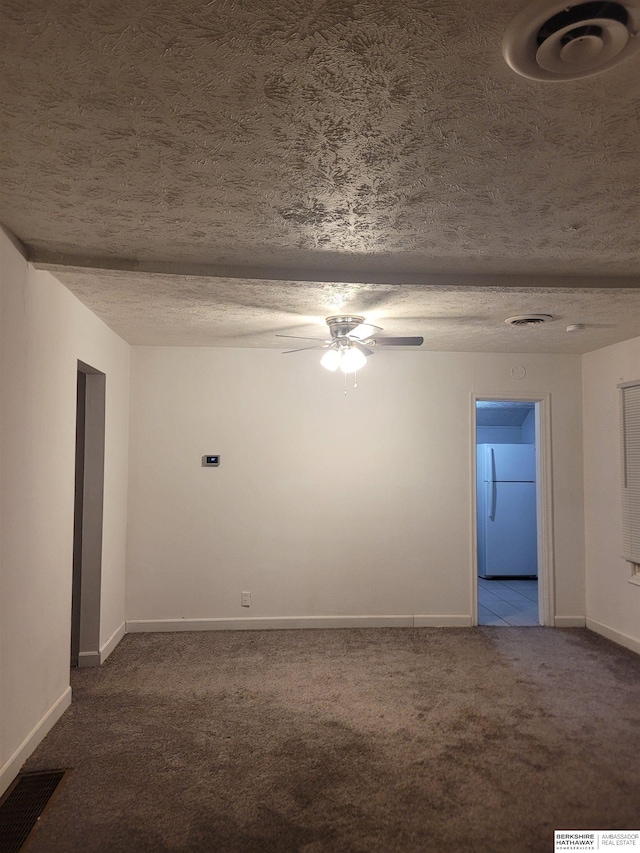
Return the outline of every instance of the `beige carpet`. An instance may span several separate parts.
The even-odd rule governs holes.
[[[29,843],[29,853],[118,853],[270,851],[412,853],[552,851],[554,828],[640,828],[640,657],[587,631],[538,628],[481,628],[228,632],[128,635],[101,669],[73,671],[73,705],[31,758],[27,769],[76,768]]]

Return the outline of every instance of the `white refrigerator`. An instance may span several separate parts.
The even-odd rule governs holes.
[[[523,444],[477,444],[478,573],[482,577],[537,577],[537,520],[536,515],[535,446]]]

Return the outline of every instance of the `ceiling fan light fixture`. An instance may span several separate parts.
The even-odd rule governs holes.
[[[345,374],[349,373],[353,373],[365,366],[367,362],[366,356],[355,346],[352,346],[344,350],[340,358],[340,368]]]
[[[323,356],[320,362],[321,365],[330,371],[335,372],[340,365],[341,359],[340,351],[331,347]]]
[[[347,374],[355,374],[367,364],[367,358],[374,354],[373,345],[396,347],[421,346],[424,341],[423,336],[414,336],[376,337],[383,328],[370,323],[365,323],[363,317],[352,315],[342,315],[325,318],[331,335],[329,339],[304,336],[279,334],[278,337],[294,338],[306,341],[314,341],[316,345],[286,351],[287,353],[310,349],[321,349],[326,350],[319,363],[327,370],[334,372],[339,368],[345,374],[345,384]],[[354,388],[358,383],[354,381]]]

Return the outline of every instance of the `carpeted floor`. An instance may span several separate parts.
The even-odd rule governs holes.
[[[553,829],[640,828],[640,657],[585,630],[532,628],[314,630],[127,635],[103,667],[72,672],[73,705],[26,764],[26,769],[76,768],[28,844],[28,853],[157,853],[267,853],[271,851],[401,853],[509,853],[553,851]]]

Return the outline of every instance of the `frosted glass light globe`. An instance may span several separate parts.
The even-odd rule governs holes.
[[[320,362],[322,366],[331,371],[335,371],[340,364],[341,358],[340,353],[334,349],[329,349],[322,358]]]
[[[366,356],[356,347],[351,347],[343,353],[340,362],[340,368],[345,373],[352,373],[360,369],[366,365]]]

